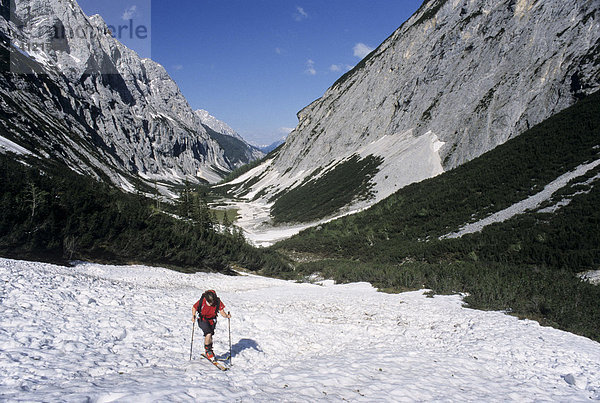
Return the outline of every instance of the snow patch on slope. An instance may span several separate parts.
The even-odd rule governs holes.
[[[256,167],[243,174],[237,178],[231,181],[221,184],[214,186],[216,188],[229,185],[234,185],[242,183],[254,177],[262,175],[273,163],[273,159],[270,159]]]
[[[467,224],[461,228],[456,232],[444,235],[439,239],[458,238],[464,235],[481,231],[485,227],[491,224],[503,222],[519,214],[525,213],[528,210],[534,210],[539,207],[542,203],[550,199],[552,195],[558,190],[566,186],[571,180],[584,175],[589,171],[600,165],[600,158],[590,163],[578,166],[575,170],[565,173],[549,184],[540,192],[505,209],[495,213],[479,221]]]
[[[107,266],[83,263],[71,268],[39,263],[0,259],[0,396],[7,401],[334,401],[587,401],[600,398],[600,344],[588,339],[497,312],[480,311],[463,308],[460,296],[425,297],[422,291],[384,295],[365,283],[338,285],[325,281],[322,286],[289,282],[250,275],[234,277],[208,273],[186,274],[143,266]],[[231,324],[233,358],[231,371],[223,373],[198,356],[203,344],[196,330],[192,362],[189,358],[191,341],[191,306],[207,288],[215,289],[232,314]],[[228,321],[219,321],[215,341],[215,353],[222,358],[228,351]]]
[[[34,155],[30,151],[23,147],[1,136],[0,137],[0,152],[6,153],[7,152],[12,152],[16,154],[25,155]]]
[[[300,185],[309,173],[301,170],[281,174],[273,165],[274,159],[269,160],[226,185],[240,184],[253,178],[260,178],[243,197],[246,201],[231,204],[238,210],[239,219],[235,223],[244,230],[248,239],[256,246],[269,246],[279,241],[290,237],[305,229],[325,223],[341,217],[359,212],[384,199],[408,184],[435,176],[444,172],[439,151],[443,144],[432,131],[418,137],[412,136],[412,129],[406,132],[383,137],[358,149],[355,154],[363,158],[371,156],[381,157],[383,162],[378,168],[378,172],[371,181],[373,185],[372,191],[374,195],[372,199],[356,202],[342,209],[335,216],[312,222],[299,224],[272,226],[270,216],[270,210],[273,204],[269,199],[281,191],[288,191]],[[317,174],[311,180],[316,180],[339,164],[348,159],[349,155],[331,161]],[[266,196],[255,198],[259,194],[266,191]]]
[[[268,247],[279,241],[293,236],[305,229],[318,224],[320,222],[291,225],[274,226],[270,224],[270,211],[273,203],[267,203],[258,201],[252,202],[237,202],[229,204],[232,207],[238,209],[238,218],[234,224],[244,230],[245,239],[255,246],[260,247]]]
[[[419,137],[411,137],[412,129],[405,133],[382,137],[358,151],[363,158],[370,155],[383,157],[383,162],[379,167],[379,171],[371,182],[375,184],[373,191],[377,193],[375,199],[368,202],[369,206],[386,198],[408,184],[421,181],[438,175],[444,172],[439,151],[444,143],[439,140],[436,134],[430,131]]]

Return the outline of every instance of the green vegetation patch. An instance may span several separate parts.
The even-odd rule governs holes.
[[[371,179],[375,176],[382,161],[382,157],[369,156],[362,159],[356,154],[348,159],[338,164],[334,168],[315,178],[311,174],[302,184],[279,197],[272,207],[271,213],[275,222],[306,222],[316,220],[333,214],[340,209],[358,199],[370,198],[372,186]]]
[[[238,209],[232,208],[234,209],[210,209],[211,213],[214,215],[216,222],[220,223],[226,226],[231,225],[237,219],[238,215]]]
[[[419,25],[427,21],[435,16],[438,12],[447,2],[447,0],[430,0],[432,1],[427,1],[422,5],[420,10],[417,11],[417,13],[424,7],[428,8],[423,14],[420,19],[415,22],[414,26]]]

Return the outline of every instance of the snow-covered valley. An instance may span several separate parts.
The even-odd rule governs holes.
[[[288,191],[302,185],[308,171],[293,172],[292,174],[283,174],[273,167],[274,160],[270,159],[228,183],[221,185],[236,186],[248,181],[252,182],[256,178],[260,179],[249,191],[242,186],[244,197],[238,197],[236,202],[225,200],[227,205],[238,210],[238,218],[235,224],[243,229],[249,241],[255,246],[266,247],[297,234],[307,228],[320,225],[342,217],[362,211],[384,199],[408,184],[432,177],[443,173],[440,157],[438,152],[442,144],[434,133],[430,132],[419,138],[413,138],[410,131],[384,137],[360,147],[356,152],[361,158],[376,157],[383,161],[371,183],[374,197],[364,200],[356,200],[349,205],[342,208],[334,214],[312,222],[289,224],[273,225],[271,211],[274,204],[273,198],[275,194]],[[324,169],[321,173],[313,176],[312,180],[318,180],[323,174],[347,160],[347,155],[339,158],[322,162]],[[257,196],[265,191],[261,197]]]
[[[160,268],[80,264],[72,268],[0,258],[0,401],[343,401],[579,401],[600,400],[600,343],[501,313],[464,309],[459,295],[428,298],[420,291],[393,295],[380,293],[367,284],[334,285],[328,282],[322,285],[302,284],[248,275],[230,277],[218,274],[184,274]],[[204,289],[214,288],[232,313],[231,326],[233,354],[231,371],[222,372],[200,357],[201,338],[196,330],[193,361],[189,360],[192,325],[191,308]],[[217,355],[228,354],[228,321],[222,318],[217,329],[215,348]]]

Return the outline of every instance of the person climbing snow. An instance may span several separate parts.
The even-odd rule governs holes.
[[[213,337],[217,321],[218,314],[226,318],[231,318],[231,314],[224,311],[225,306],[219,298],[214,290],[208,290],[203,293],[201,297],[193,306],[193,321],[198,320],[198,325],[204,334],[205,356],[210,360],[214,360],[215,358],[213,350]]]

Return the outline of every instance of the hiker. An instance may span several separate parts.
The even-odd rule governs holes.
[[[213,351],[213,337],[216,325],[218,313],[225,318],[231,318],[231,315],[224,311],[225,305],[220,300],[214,290],[208,290],[203,293],[201,298],[193,306],[193,321],[195,321],[198,313],[198,324],[204,333],[205,338],[204,342],[205,348],[205,354],[208,359],[213,360],[215,357]]]

